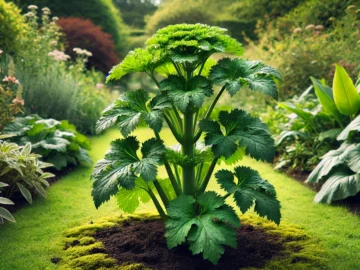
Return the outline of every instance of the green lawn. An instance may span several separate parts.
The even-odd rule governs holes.
[[[41,269],[57,269],[56,265],[50,262],[51,257],[62,257],[62,246],[63,232],[70,228],[90,221],[97,218],[120,213],[113,200],[96,210],[90,194],[91,186],[90,176],[92,168],[84,168],[75,171],[53,185],[48,191],[48,196],[47,200],[37,199],[32,206],[27,206],[17,212],[15,216],[17,223],[0,226],[0,269],[8,270]],[[265,179],[269,180],[276,188],[280,200],[282,204],[282,220],[300,226],[310,235],[319,240],[318,245],[324,249],[329,269],[360,269],[360,218],[349,213],[345,208],[317,204],[313,203],[314,192],[288,177],[273,170],[270,165],[262,163],[246,158],[241,164],[257,169]],[[118,131],[112,130],[100,137],[92,139],[93,147],[91,154],[95,161],[101,158],[109,147],[109,142],[119,136]],[[142,142],[153,133],[146,129],[140,129],[136,134]],[[165,129],[162,134],[167,143],[175,143],[169,131]],[[142,205],[142,211],[153,211],[152,204]],[[217,184],[213,180],[210,185],[210,189],[217,189]]]

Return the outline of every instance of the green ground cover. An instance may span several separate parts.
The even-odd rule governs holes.
[[[96,210],[92,201],[90,192],[92,182],[89,180],[92,168],[83,168],[75,171],[53,185],[48,191],[48,198],[44,200],[40,198],[36,200],[32,206],[27,206],[18,211],[15,215],[17,222],[0,227],[0,269],[54,269],[58,267],[50,262],[50,258],[63,256],[62,243],[65,231],[71,228],[99,218],[115,215],[119,215],[120,211],[113,200]],[[353,215],[344,207],[323,205],[313,203],[314,192],[296,181],[273,170],[270,165],[245,158],[241,165],[250,166],[259,171],[263,178],[269,180],[275,187],[282,205],[282,222],[296,225],[304,230],[313,240],[315,246],[314,250],[323,250],[323,261],[329,269],[360,269],[360,218]],[[119,137],[119,131],[112,130],[103,135],[92,139],[92,149],[91,154],[94,160],[102,158],[109,146],[109,141]],[[147,129],[141,129],[136,132],[140,142],[152,136],[152,132]],[[169,143],[175,143],[168,130],[164,130],[161,135]],[[152,204],[142,205],[141,211],[154,211]],[[213,180],[210,185],[210,189],[217,189],[217,184]]]

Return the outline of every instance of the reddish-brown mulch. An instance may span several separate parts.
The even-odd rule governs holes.
[[[158,220],[148,220],[146,221],[130,220],[119,226],[114,227],[97,232],[95,238],[102,242],[109,255],[117,260],[119,265],[131,263],[140,263],[154,270],[201,270],[205,269],[209,270],[222,269],[231,270],[246,267],[252,267],[261,268],[273,257],[280,254],[284,249],[279,236],[268,234],[263,230],[246,224],[237,230],[237,249],[230,248],[226,248],[224,254],[216,266],[207,261],[203,260],[201,255],[193,256],[186,246],[182,246],[169,250],[167,247],[164,235],[164,226],[162,221]]]

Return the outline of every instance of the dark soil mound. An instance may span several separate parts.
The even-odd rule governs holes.
[[[120,265],[126,263],[140,263],[154,270],[176,270],[180,269],[193,270],[205,270],[218,269],[235,270],[245,267],[252,267],[261,268],[273,257],[280,254],[283,249],[279,236],[268,234],[263,230],[246,224],[237,230],[237,237],[238,249],[226,248],[225,253],[220,260],[216,267],[209,262],[204,260],[201,255],[193,256],[186,246],[183,246],[168,250],[164,234],[164,224],[159,220],[140,221],[132,220],[125,222],[120,226],[114,227],[99,232],[94,236],[97,240],[102,242],[110,256],[117,259]]]

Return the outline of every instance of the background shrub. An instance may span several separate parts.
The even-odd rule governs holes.
[[[8,53],[12,53],[16,52],[19,48],[19,41],[24,35],[27,29],[24,19],[20,14],[20,10],[12,3],[7,3],[3,0],[0,0],[0,49]]]
[[[121,15],[117,8],[113,5],[112,0],[87,0],[86,3],[82,0],[14,0],[24,11],[27,10],[27,6],[32,4],[37,5],[40,9],[46,7],[50,8],[54,16],[63,17],[79,17],[89,19],[96,25],[100,26],[103,30],[112,36],[115,42],[116,48],[119,52],[125,53],[127,46],[127,32],[126,27],[122,21]]]
[[[104,73],[108,73],[110,69],[120,61],[115,52],[115,46],[113,41],[111,35],[103,32],[100,27],[96,26],[89,20],[78,18],[72,18],[61,18],[57,23],[61,28],[66,37],[66,48],[65,52],[75,60],[78,55],[73,49],[76,48],[81,48],[91,52],[92,56],[88,59],[87,65],[103,72]]]

